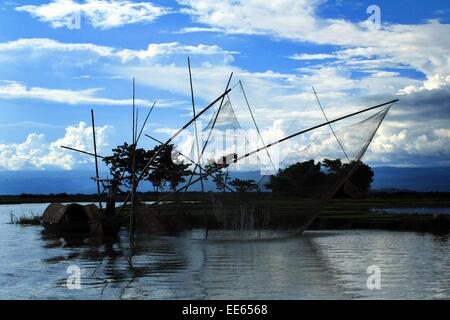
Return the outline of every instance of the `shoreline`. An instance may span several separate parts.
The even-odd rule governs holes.
[[[329,203],[341,203],[360,204],[364,206],[371,205],[380,205],[385,208],[388,205],[394,207],[411,207],[415,207],[419,204],[425,207],[450,207],[450,192],[425,192],[403,191],[371,191],[367,197],[360,199],[342,198],[332,199]],[[0,205],[13,204],[42,203],[61,202],[98,202],[97,194],[73,194],[61,193],[59,194],[31,194],[9,195],[0,195]],[[154,201],[168,194],[170,192],[138,192],[138,196],[144,201]],[[201,192],[194,191],[185,193],[185,201],[198,201],[202,200],[203,196]],[[238,193],[205,192],[206,196],[211,195],[235,199],[240,198]],[[296,199],[280,199],[274,198],[270,192],[261,192],[258,196],[259,199],[266,200],[301,201]],[[117,202],[121,201],[126,197],[126,193],[117,195]],[[254,198],[257,193],[247,193],[249,198]]]
[[[446,235],[450,234],[450,214],[395,213],[377,212],[373,209],[396,208],[450,208],[450,193],[420,193],[408,194],[404,193],[390,194],[373,193],[366,199],[334,199],[328,202],[319,215],[307,230],[335,230],[378,229],[385,230],[426,232]],[[177,212],[176,205],[167,204],[159,205],[154,215],[170,233],[204,226],[206,217],[210,229],[221,228],[221,220],[216,218],[213,205],[208,204],[208,213],[205,217],[203,204],[198,203],[182,203],[181,212]],[[266,227],[275,229],[290,226],[296,223],[300,224],[307,214],[312,203],[307,200],[285,200],[272,198],[270,194],[260,194],[257,198],[249,194],[250,201],[245,203],[256,208],[263,208],[271,211],[272,221]],[[0,196],[0,205],[36,203],[67,202],[97,202],[97,195],[71,195],[61,194],[59,195],[36,195]],[[217,193],[216,196],[224,196],[227,201],[232,200],[231,205],[225,205],[227,211],[236,213],[240,205],[232,204],[240,199],[238,194],[225,194]],[[188,192],[185,197],[186,201],[201,201],[202,194],[198,192]],[[143,201],[154,201],[163,194],[148,193],[139,195]],[[118,197],[119,203],[125,195]],[[125,224],[129,218],[124,217]],[[178,221],[174,226],[173,221]]]

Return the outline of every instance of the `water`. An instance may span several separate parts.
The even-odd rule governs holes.
[[[443,214],[450,215],[450,208],[427,208],[415,207],[411,208],[405,207],[402,207],[398,208],[375,208],[370,210],[375,213],[397,214]]]
[[[47,204],[32,204],[28,205],[0,206],[0,299],[252,299],[435,299],[450,299],[450,245],[447,238],[410,232],[403,232],[354,230],[330,232],[308,232],[302,237],[278,240],[250,241],[201,241],[202,230],[196,230],[176,236],[153,237],[149,236],[138,239],[133,250],[128,245],[126,230],[122,231],[117,239],[104,240],[98,239],[52,237],[44,235],[40,226],[22,226],[8,224],[11,210],[17,215],[42,212]],[[378,265],[381,269],[381,290],[370,290],[366,288],[367,268],[371,265]],[[67,268],[74,264],[81,268],[81,290],[69,290],[66,285],[68,275]]]

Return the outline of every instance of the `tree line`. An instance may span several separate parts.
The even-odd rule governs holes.
[[[162,148],[160,144],[149,150],[137,148],[132,144],[125,143],[112,149],[113,155],[102,159],[108,167],[111,175],[121,185],[131,189],[133,172],[137,176],[142,175],[144,181],[150,182],[156,192],[164,191],[169,187],[173,192],[181,184],[185,182],[192,174],[190,163],[172,161],[172,154],[176,152],[174,144],[169,144]],[[321,192],[348,172],[355,163],[344,163],[339,159],[334,160],[326,159],[318,163],[312,160],[297,163],[279,170],[276,175],[270,176],[269,180],[264,186],[276,195],[290,197],[307,197]],[[228,186],[233,187],[236,192],[245,192],[260,191],[258,184],[253,180],[248,180],[236,178],[231,180],[227,168],[222,168],[206,178],[213,181],[217,190],[225,192]],[[360,162],[348,180],[361,194],[367,194],[373,181],[374,171],[366,164]],[[202,174],[216,169],[221,165],[211,160],[203,168]],[[157,154],[151,166],[144,171],[146,164]],[[345,194],[344,188],[340,188],[336,195],[341,196]]]

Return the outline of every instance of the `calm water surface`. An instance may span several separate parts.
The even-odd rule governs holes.
[[[259,241],[204,241],[191,238],[201,238],[202,232],[196,230],[175,236],[138,238],[133,249],[128,245],[126,230],[115,239],[64,238],[44,235],[40,226],[22,226],[9,224],[11,211],[17,215],[43,212],[47,204],[22,205],[0,206],[0,299],[260,299],[388,299],[450,299],[450,246],[448,238],[410,232],[366,231],[307,232],[304,236],[291,239]],[[366,288],[367,268],[371,265],[378,265],[381,269],[382,290],[370,290]],[[69,290],[66,285],[68,275],[67,268],[72,265],[78,265],[82,271],[82,288],[78,290]]]
[[[371,209],[371,211],[376,213],[397,214],[445,214],[450,215],[450,208],[423,208],[417,207],[411,208],[407,208],[401,207],[403,208],[377,208]]]

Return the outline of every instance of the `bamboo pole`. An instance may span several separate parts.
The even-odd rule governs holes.
[[[262,142],[263,146],[266,146],[264,140],[257,124],[251,108],[241,80],[239,80],[239,84],[241,88],[242,92],[248,108],[253,122],[259,136]],[[270,161],[275,173],[277,172],[277,170],[271,157],[269,152],[267,148],[265,149],[266,153]]]
[[[192,108],[193,116],[195,119],[196,114],[195,105],[194,93],[193,88],[192,75],[190,62],[190,58],[188,56],[188,66],[189,72],[190,86],[191,94]],[[201,158],[200,155],[200,149],[199,145],[198,136],[197,121],[194,121],[195,138],[197,153],[197,157],[198,165],[200,165]],[[204,188],[203,179],[200,180],[202,193],[204,193]]]
[[[196,165],[196,162],[188,157],[182,153],[183,152],[177,151],[180,156],[181,156],[191,163],[191,164]],[[147,134],[143,134],[147,137],[156,142],[160,144],[164,144],[161,141]],[[205,173],[207,173],[207,170],[202,167],[203,166],[199,165],[199,169]],[[227,190],[231,192],[234,192],[233,188],[232,190],[227,184],[226,186]]]
[[[106,157],[99,155],[97,155],[93,153],[88,152],[74,148],[65,146],[59,146],[62,148],[73,151],[81,153],[92,156],[103,159],[104,158]]]
[[[99,179],[98,157],[97,155],[96,136],[95,128],[94,111],[95,110],[91,109],[91,116],[92,126],[93,138],[94,154],[95,160],[96,178]],[[97,179],[96,185],[97,183],[97,192],[99,203],[99,207],[101,211],[102,209],[102,205],[100,193],[100,183]]]
[[[155,100],[147,115],[143,123],[138,136],[137,137],[136,144],[138,143],[145,127],[150,115],[151,115],[152,112],[156,104],[156,102]]]
[[[337,136],[331,124],[329,124],[330,129],[339,145],[345,156],[350,163],[350,159],[345,150],[343,146]],[[322,106],[314,87],[312,87],[313,92],[315,96],[317,102],[322,112],[326,121],[328,122],[329,120]]]
[[[181,128],[176,132],[162,145],[160,147],[150,160],[149,160],[139,176],[136,181],[136,186],[142,180],[146,172],[150,166],[154,161],[159,153],[169,144],[182,132],[194,122],[198,118],[207,111],[220,100],[224,98],[232,89],[229,89],[223,93],[200,112],[195,117],[190,120]],[[117,214],[119,215],[130,199],[132,193],[128,193],[128,194],[123,203]]]
[[[363,113],[367,112],[374,109],[380,108],[384,106],[391,105],[399,100],[397,99],[391,101],[352,113],[330,121],[320,124],[298,132],[283,138],[277,141],[273,142],[262,148],[259,148],[251,152],[237,158],[232,162],[235,163],[241,160],[259,152],[265,149],[276,145],[288,140],[319,128],[354,116]],[[200,178],[197,178],[184,186],[180,188],[158,200],[149,205],[154,206],[166,200],[178,192],[182,191],[199,181]],[[218,167],[202,176],[207,177],[224,168],[230,165],[226,163]]]
[[[200,158],[202,157],[209,141],[213,130],[215,126],[216,122],[220,112],[223,105],[224,100],[225,96],[224,95],[217,111],[213,120],[213,122],[208,134],[208,136],[202,148],[202,150],[200,154]],[[228,90],[232,77],[233,77],[233,73],[231,73],[226,86],[226,91]],[[189,183],[191,182],[195,171],[198,165],[197,163],[194,168],[194,170],[189,179],[188,182]]]
[[[132,139],[133,143],[132,164],[132,173],[131,196],[131,208],[130,212],[129,231],[129,237],[132,243],[134,239],[134,226],[135,220],[134,221],[135,198],[135,163],[136,159],[135,155],[136,151],[136,121],[135,116],[136,118],[135,111],[135,78],[133,78],[132,99],[132,113],[133,111],[132,118]]]
[[[369,146],[373,140],[378,130],[385,118],[391,107],[392,106],[388,106],[388,107],[382,118],[379,122],[376,128],[373,132],[366,144],[361,150],[357,157],[355,158],[354,162],[347,173],[346,173],[342,179],[338,180],[336,184],[333,187],[325,196],[322,200],[320,205],[304,226],[300,227],[299,233],[307,229],[317,217],[320,213],[320,211],[326,204],[336,193],[353,174],[360,164],[360,161],[363,157],[368,149]]]
[[[192,105],[193,117],[196,117],[195,102],[193,86],[192,75],[191,68],[190,59],[188,56],[188,63],[189,75],[190,85],[191,95]],[[204,183],[203,179],[200,180],[202,195],[203,213],[205,221],[206,229],[205,240],[208,236],[208,232],[207,219],[205,203],[205,193]],[[200,168],[200,166],[201,160],[199,142],[198,138],[198,134],[197,121],[194,121],[195,140],[197,152],[197,166],[195,166]],[[201,177],[201,169],[199,169],[199,173]]]

